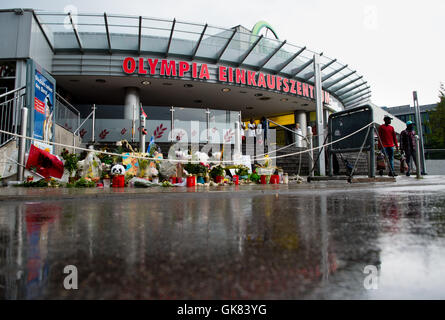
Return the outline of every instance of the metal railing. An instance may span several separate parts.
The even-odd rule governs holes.
[[[270,119],[266,119],[267,121],[292,133],[295,137],[301,139],[301,141],[296,140],[295,142],[274,151],[277,152],[284,149],[293,146],[306,150],[308,149],[312,150],[308,153],[309,159],[309,175],[314,176],[315,161],[314,157],[313,146],[313,139],[314,137],[312,133],[312,129],[309,125],[307,128],[307,134],[306,136],[279,124]],[[298,175],[300,175],[301,167],[301,163],[302,159],[300,154],[299,166],[298,171]]]
[[[55,122],[60,126],[73,133],[79,127],[80,123],[80,113],[78,109],[77,109],[65,99],[57,93],[56,94]]]
[[[25,105],[26,101],[26,93],[25,86],[17,89],[15,89],[0,95],[0,128],[1,130],[13,133],[18,133],[18,130],[20,122],[20,109]],[[4,133],[0,133],[0,147],[15,139],[15,137]]]

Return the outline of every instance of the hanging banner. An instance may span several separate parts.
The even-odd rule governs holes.
[[[36,145],[40,148],[47,150],[52,153],[53,150],[53,146],[45,142],[53,142],[55,119],[55,95],[56,83],[54,78],[45,70],[33,61],[31,58],[28,62],[27,89],[29,93],[28,107],[31,112],[31,121],[30,126],[31,132],[31,136],[36,139],[43,140],[44,142],[32,142]]]

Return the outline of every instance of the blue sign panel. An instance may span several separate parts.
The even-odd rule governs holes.
[[[33,103],[34,107],[34,125],[33,138],[34,138],[46,141],[52,141],[53,132],[54,104],[54,84],[45,77],[42,73],[35,69],[34,80],[34,99]]]
[[[52,153],[53,148],[50,144],[45,142],[54,142],[55,118],[56,81],[48,72],[31,59],[28,59],[27,64],[27,84],[26,88],[27,92],[27,107],[30,112],[30,120],[29,124],[30,136],[35,139],[32,143],[38,147]]]

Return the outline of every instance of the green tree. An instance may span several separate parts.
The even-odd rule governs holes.
[[[439,94],[439,98],[440,100],[435,109],[428,112],[429,114],[429,121],[428,125],[430,126],[431,132],[427,134],[428,142],[430,147],[436,149],[440,149],[445,148],[445,87],[443,82],[440,87]]]

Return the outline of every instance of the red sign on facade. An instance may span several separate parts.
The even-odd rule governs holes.
[[[265,73],[220,65],[217,68],[217,75],[215,81],[237,84],[247,85],[253,87],[277,91],[284,93],[315,99],[315,90],[314,86],[300,81],[286,78],[276,75],[267,74]],[[211,80],[208,64],[204,63],[199,64],[195,62],[179,61],[164,59],[139,58],[127,57],[123,61],[123,69],[126,74],[153,75],[157,75],[169,77],[183,77],[189,71],[192,79]],[[328,92],[322,91],[322,103],[330,103],[330,96]]]

